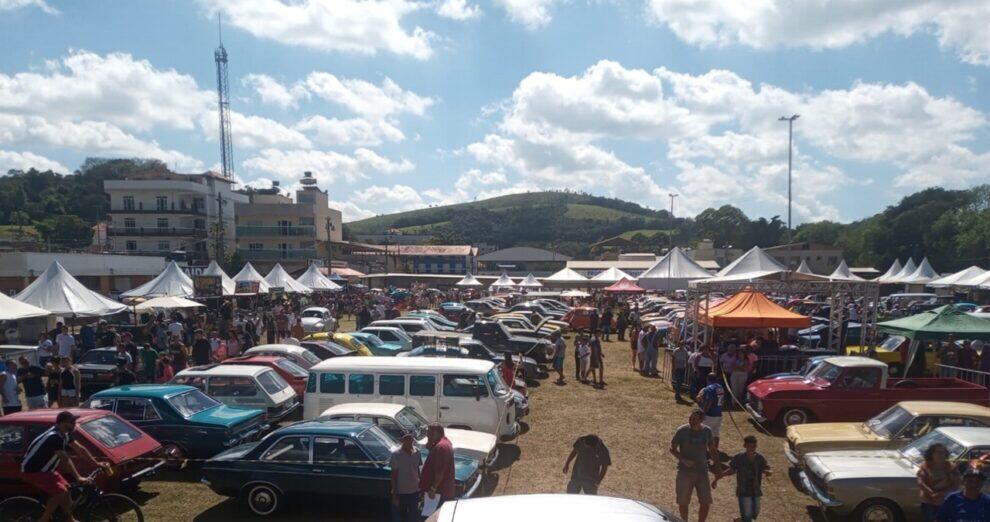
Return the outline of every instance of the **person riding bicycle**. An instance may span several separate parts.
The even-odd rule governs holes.
[[[69,484],[58,470],[60,464],[69,470],[79,483],[88,484],[92,480],[81,476],[67,453],[70,449],[87,457],[92,463],[105,469],[109,469],[108,463],[99,463],[85,447],[72,439],[76,426],[76,416],[68,411],[61,411],[57,416],[54,426],[36,437],[29,445],[21,466],[24,480],[44,492],[48,497],[40,522],[48,522],[56,509],[61,509],[69,521],[77,520],[72,516],[72,509]]]

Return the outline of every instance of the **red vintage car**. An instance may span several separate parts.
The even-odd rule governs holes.
[[[561,319],[563,321],[569,324],[571,330],[579,331],[584,330],[590,330],[592,325],[592,316],[599,316],[598,311],[595,307],[582,306],[575,307],[568,311]]]
[[[749,385],[746,409],[759,422],[776,422],[784,426],[813,422],[858,422],[865,421],[895,404],[905,401],[955,401],[990,406],[990,396],[986,387],[953,378],[888,378],[888,369],[885,363],[870,358],[851,356],[837,356],[824,359],[821,364],[800,380],[762,379]]]
[[[266,366],[273,369],[291,386],[298,396],[301,402],[304,396],[308,378],[308,372],[304,369],[287,358],[279,356],[258,355],[235,357],[224,360],[221,364],[253,365]]]
[[[81,443],[98,461],[111,463],[114,475],[98,474],[96,479],[100,487],[106,491],[136,488],[142,479],[154,473],[164,462],[161,444],[143,431],[108,410],[74,408],[69,410],[77,417],[75,440]],[[29,444],[39,435],[53,426],[60,409],[38,409],[0,417],[0,499],[15,495],[42,496],[42,492],[20,479],[22,459]],[[85,477],[96,469],[89,460],[81,455],[73,455],[72,459],[78,471]]]

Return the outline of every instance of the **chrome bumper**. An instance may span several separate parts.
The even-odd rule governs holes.
[[[508,433],[503,433],[501,439],[504,440],[511,439],[517,436],[521,430],[520,426],[518,422],[514,422],[510,429],[509,428]]]
[[[797,453],[790,447],[789,442],[784,442],[784,454],[789,463],[793,466],[799,468],[803,468],[803,461]]]
[[[122,479],[121,483],[125,483],[136,480],[140,480],[153,475],[165,464],[165,460],[163,459],[153,465],[144,468],[137,472],[132,474],[126,478]]]
[[[808,477],[806,471],[801,471],[799,475],[802,486],[807,494],[813,498],[819,505],[825,508],[838,508],[844,504],[830,497],[829,497],[827,493],[820,490]]]
[[[745,404],[745,409],[748,414],[759,423],[767,423],[767,418],[762,414],[753,409],[751,405]]]
[[[464,499],[471,498],[475,494],[481,483],[484,476],[481,472],[477,473],[473,482],[470,486],[459,498]]]
[[[274,415],[268,414],[268,419],[276,422],[290,415],[297,409],[301,406],[301,402],[297,400],[295,403]],[[268,411],[266,409],[266,414]]]

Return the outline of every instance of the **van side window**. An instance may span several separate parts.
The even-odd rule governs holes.
[[[379,395],[404,395],[405,391],[405,377],[401,375],[381,375],[379,378]]]
[[[320,381],[320,393],[329,393],[340,394],[344,393],[344,374],[336,373],[322,373]]]
[[[410,376],[409,396],[434,396],[436,392],[436,378],[433,376]]]
[[[209,385],[210,390],[209,395],[216,397],[249,397],[256,396],[258,392],[256,382],[250,377],[240,377],[232,376],[230,377],[214,377],[210,378]]]
[[[374,394],[374,376],[370,374],[350,374],[348,377],[348,394]]]
[[[484,382],[479,376],[473,375],[443,375],[443,395],[449,397],[465,397],[488,396],[487,388]]]
[[[308,377],[306,389],[306,393],[315,393],[317,388],[318,374],[314,372],[309,372]]]

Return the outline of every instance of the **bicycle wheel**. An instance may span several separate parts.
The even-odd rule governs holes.
[[[88,508],[84,520],[87,522],[143,522],[143,514],[138,504],[128,497],[120,494],[111,493],[102,495],[93,501]]]
[[[39,519],[44,511],[44,506],[39,502],[33,498],[21,496],[9,498],[0,503],[0,521],[7,522],[33,522]]]

